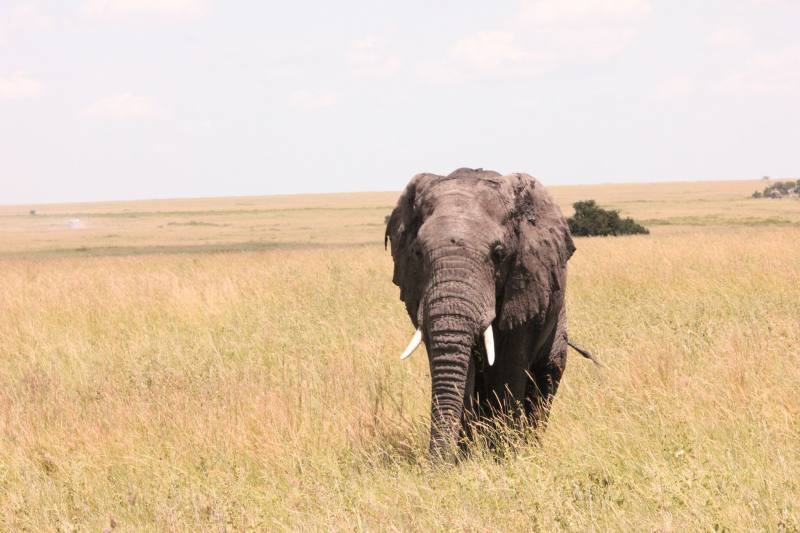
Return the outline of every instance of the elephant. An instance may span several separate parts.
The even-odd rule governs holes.
[[[416,333],[401,358],[407,358],[422,341],[427,348],[431,380],[431,418],[429,451],[435,457],[452,457],[469,439],[475,421],[493,422],[501,412],[517,422],[526,419],[536,426],[543,426],[565,368],[568,341],[565,308],[567,262],[575,250],[566,219],[543,186],[535,178],[521,172],[503,176],[490,170],[460,168],[446,176],[427,173],[416,174],[407,185],[388,219],[384,239],[385,248],[390,244],[394,266],[393,279]]]

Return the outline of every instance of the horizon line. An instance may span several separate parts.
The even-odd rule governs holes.
[[[402,193],[402,188],[396,190],[392,189],[329,191],[245,194],[195,196],[164,196],[85,200],[60,200],[35,202],[7,203],[0,201],[0,207],[25,207],[48,206],[78,204],[94,204],[144,202],[152,201],[161,202],[180,200],[198,200],[221,199],[308,196],[390,193]],[[567,183],[544,185],[549,188],[593,186],[628,185],[646,185],[672,183],[732,182],[751,181],[776,181],[800,179],[791,177],[777,178],[764,176],[759,178],[726,178],[696,179],[692,178],[682,179],[657,179],[649,181],[605,181],[590,183]],[[543,182],[541,178],[534,176],[538,181]]]

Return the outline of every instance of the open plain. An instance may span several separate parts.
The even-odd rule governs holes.
[[[400,364],[398,356],[413,331],[391,280],[391,257],[383,246],[384,223],[398,192],[0,207],[0,531],[168,530],[207,531],[279,529],[302,530],[632,531],[798,531],[800,521],[800,200],[750,199],[762,180],[550,187],[567,216],[572,202],[590,198],[650,227],[650,236],[580,238],[569,266],[568,308],[571,336],[601,358],[603,369],[572,353],[541,444],[515,442],[512,449],[495,455],[479,449],[454,468],[430,463],[426,455],[430,385],[423,352]]]

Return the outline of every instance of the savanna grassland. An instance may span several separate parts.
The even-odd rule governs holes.
[[[492,455],[480,449],[455,467],[432,464],[426,459],[429,400],[428,365],[422,352],[401,364],[397,357],[413,332],[391,281],[391,258],[383,247],[383,222],[398,193],[244,198],[0,207],[0,531],[210,531],[237,530],[698,531],[798,531],[800,518],[800,200],[750,200],[761,181],[551,187],[551,191],[568,215],[571,202],[592,198],[648,225],[650,236],[575,239],[578,250],[569,264],[568,313],[572,338],[593,350],[605,365],[600,369],[573,352],[541,444],[518,442],[514,452]],[[69,229],[73,218],[79,218],[82,229]]]

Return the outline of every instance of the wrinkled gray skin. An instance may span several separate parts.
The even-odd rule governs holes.
[[[385,231],[394,262],[394,279],[414,327],[421,327],[429,356],[432,390],[430,449],[433,455],[447,458],[470,430],[467,420],[487,421],[500,412],[518,420],[524,415],[535,425],[543,423],[565,367],[567,340],[564,302],[567,262],[575,249],[564,216],[540,183],[526,174],[501,175],[497,172],[461,168],[446,176],[419,174],[412,178],[391,215]],[[481,334],[491,324],[495,333],[495,365],[489,367]]]

